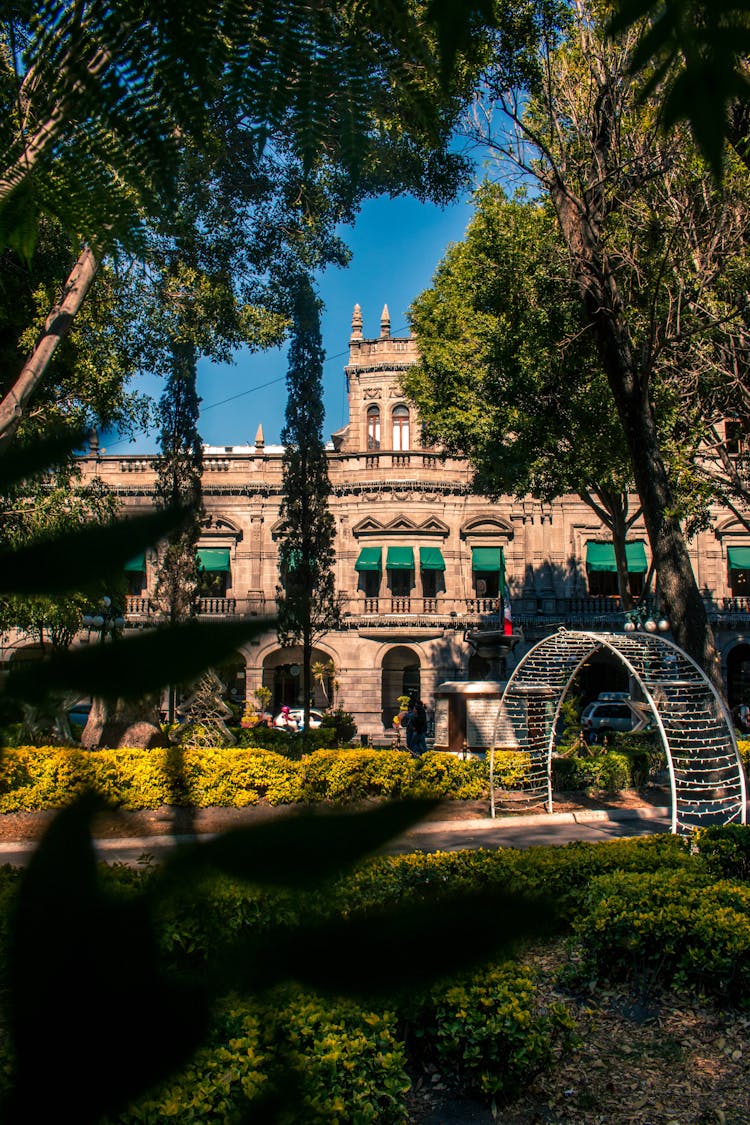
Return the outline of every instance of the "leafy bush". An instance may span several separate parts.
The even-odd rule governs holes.
[[[612,978],[632,978],[642,985],[694,985],[734,1001],[746,995],[750,984],[750,888],[727,881],[712,882],[712,877],[695,872],[656,871],[648,874],[617,872],[595,880],[580,916],[574,922],[574,928],[591,968],[597,975]]]
[[[570,1017],[562,1005],[555,1005],[545,1011],[541,1009],[531,970],[513,963],[504,963],[483,969],[457,983],[437,988],[411,1012],[411,1032],[418,1051],[436,1064],[439,1070],[464,1089],[507,1099],[512,1097],[551,1061],[553,1042],[559,1030],[573,1026]]]
[[[597,789],[612,793],[634,785],[634,758],[629,754],[614,750],[607,750],[584,757],[576,755],[554,757],[552,763],[552,775],[553,789],[560,791],[572,791],[582,789]],[[640,767],[644,764],[641,758]]]
[[[306,757],[302,764],[302,787],[305,799],[310,800],[326,799],[338,802],[346,802],[372,796],[401,797],[410,792],[415,778],[417,762],[407,753],[397,751],[353,750],[339,751],[319,751]]]
[[[735,824],[697,829],[693,836],[693,843],[704,863],[711,873],[721,878],[730,878],[750,882],[750,826]]]
[[[351,742],[358,731],[352,714],[340,708],[325,713],[320,729],[333,734],[333,744],[329,741],[326,745],[344,746]]]
[[[179,1125],[190,1123],[223,1123],[252,1115],[252,1101],[262,1094],[275,1094],[282,1104],[291,1091],[295,1096],[293,1108],[278,1113],[273,1119],[291,1125],[303,1114],[305,1122],[403,1122],[405,1118],[404,1098],[409,1088],[402,1043],[397,1040],[394,1017],[387,1013],[368,1012],[351,1003],[329,1003],[303,993],[290,991],[287,996],[275,996],[272,1003],[252,1004],[233,1001],[215,1018],[208,1043],[180,1073],[116,1119],[122,1125],[158,1125],[167,1120]]]
[[[268,1045],[280,1046],[280,1061],[290,1063],[300,1083],[303,1118],[282,1116],[281,1120],[293,1125],[298,1121],[327,1123],[374,1122],[389,1125],[406,1121],[405,1100],[410,1084],[405,1068],[405,1047],[396,1034],[395,1016],[388,1012],[367,1012],[353,1003],[324,1001],[303,993],[296,993],[282,1006],[265,1010],[272,1016],[265,1025]]]
[[[268,1079],[269,1060],[261,1043],[259,1016],[245,1005],[223,1010],[214,1021],[208,1041],[179,1075],[166,1082],[115,1119],[122,1125],[160,1125],[167,1120],[179,1125],[197,1122],[224,1122],[234,1120],[248,1111],[252,1100],[265,1090]]]
[[[508,790],[518,789],[522,787],[531,769],[531,757],[528,752],[520,751],[496,751],[494,755],[494,772],[496,785]]]
[[[487,793],[487,767],[481,759],[460,759],[450,754],[432,751],[422,755],[415,764],[417,768],[414,786],[414,791],[420,795],[443,798],[448,797],[462,799],[478,799]]]
[[[737,744],[741,759],[747,773],[750,771],[750,740],[741,738],[737,740]]]
[[[164,750],[105,750],[94,753],[70,748],[23,748],[6,750],[0,761],[0,812],[63,807],[87,787],[95,788],[102,796],[126,809],[154,808],[163,805],[206,807],[216,805],[242,807],[265,799],[274,805],[302,800],[298,764],[272,752],[242,750],[237,748],[188,750],[174,747]]]

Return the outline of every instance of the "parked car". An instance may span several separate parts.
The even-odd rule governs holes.
[[[72,726],[81,728],[85,727],[88,720],[92,705],[91,699],[81,699],[66,710],[68,720]]]
[[[648,729],[652,721],[650,711],[646,705],[631,699],[626,693],[602,693],[596,700],[588,704],[581,713],[581,724],[585,739],[591,743],[596,742],[608,732],[620,732],[635,733]]]
[[[324,717],[323,713],[318,710],[311,709],[309,714],[310,718],[309,725],[311,729],[316,729],[320,727]],[[296,723],[298,729],[302,729],[304,718],[304,710],[301,708],[294,708],[289,710],[289,718]],[[274,727],[278,727],[282,719],[281,712],[274,718]]]

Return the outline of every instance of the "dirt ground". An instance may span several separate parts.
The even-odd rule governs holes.
[[[101,838],[121,838],[154,835],[213,833],[250,824],[259,820],[288,815],[294,810],[289,807],[272,806],[262,802],[258,805],[241,808],[214,807],[194,809],[163,806],[155,809],[99,814],[93,825],[94,836]],[[636,791],[624,791],[615,795],[555,794],[554,812],[643,807],[669,804],[669,793],[664,790],[655,788]],[[17,812],[0,814],[0,842],[28,841],[40,838],[55,815],[56,809],[38,812]],[[424,819],[438,821],[489,818],[488,800],[444,801]],[[517,808],[517,813],[543,813],[545,808],[525,805]],[[371,807],[377,802],[363,802],[360,807]],[[515,815],[512,811],[499,811],[498,815]]]
[[[557,989],[554,980],[556,970],[566,956],[562,941],[531,955],[528,960],[539,967],[542,1002],[563,1001],[576,1018],[575,1046],[558,1048],[552,1065],[507,1106],[453,1097],[443,1077],[436,1071],[416,1077],[408,1119],[414,1125],[606,1125],[748,1125],[750,1121],[750,1086],[747,1067],[750,1060],[750,1016],[744,1012],[725,1012],[711,1004],[672,994],[642,997],[634,993],[593,987],[588,995],[573,997]]]

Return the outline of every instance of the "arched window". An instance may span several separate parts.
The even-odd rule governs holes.
[[[378,406],[372,405],[367,409],[367,450],[380,450],[381,434],[380,411]]]
[[[395,407],[392,414],[393,426],[393,451],[406,451],[410,449],[409,419],[409,412],[406,406],[401,405]]]

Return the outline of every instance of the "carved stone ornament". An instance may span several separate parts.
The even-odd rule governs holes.
[[[382,397],[381,387],[375,388],[363,388],[363,398],[367,400],[380,400]]]

